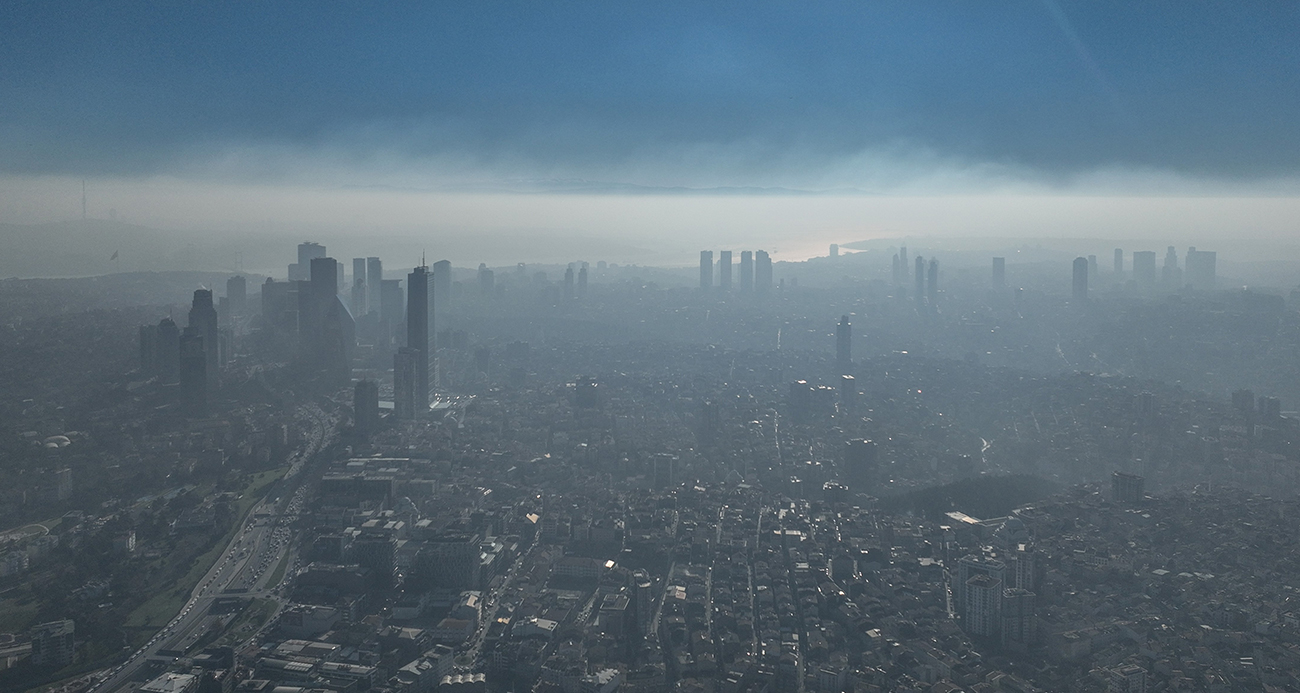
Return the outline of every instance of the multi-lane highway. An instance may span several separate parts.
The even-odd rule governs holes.
[[[101,681],[89,690],[98,693],[112,693],[131,683],[144,665],[158,658],[166,659],[187,651],[201,639],[209,624],[209,611],[213,601],[220,597],[268,597],[280,602],[280,584],[267,584],[282,560],[295,561],[293,526],[309,494],[308,474],[303,473],[308,462],[329,443],[335,429],[336,419],[312,403],[303,407],[306,443],[291,458],[286,475],[272,486],[265,499],[252,508],[243,525],[205,576],[201,579],[180,611],[143,646],[117,667],[100,672]],[[291,564],[280,579],[282,581],[293,573]]]

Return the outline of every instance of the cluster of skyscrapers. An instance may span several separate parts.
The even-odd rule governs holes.
[[[1189,247],[1183,266],[1179,266],[1178,252],[1174,246],[1168,246],[1160,272],[1157,274],[1157,255],[1155,251],[1136,251],[1131,254],[1132,270],[1130,279],[1140,287],[1150,289],[1160,285],[1172,291],[1186,287],[1199,290],[1211,290],[1216,286],[1217,253],[1213,251],[1199,251],[1194,247]],[[1072,281],[1072,298],[1077,301],[1087,300],[1090,282],[1099,281],[1097,256],[1077,257],[1073,262]],[[1118,281],[1126,281],[1124,250],[1117,247],[1114,251],[1113,274]],[[1005,262],[1003,258],[993,258],[993,282],[995,286],[1003,286],[1005,281]]]
[[[392,352],[394,368],[394,407],[399,418],[412,418],[429,408],[431,387],[436,384],[436,313],[450,294],[450,262],[443,260],[429,267],[422,263],[407,275],[405,292],[400,279],[385,279],[382,262],[376,257],[352,259],[352,285],[345,288],[344,268],[320,243],[306,242],[298,246],[298,261],[289,265],[287,282],[268,278],[262,286],[260,339],[290,356],[305,379],[344,384],[351,379],[353,355],[358,343],[372,346],[378,353]],[[219,383],[220,372],[233,355],[235,325],[248,316],[246,279],[237,275],[227,282],[227,295],[215,306],[211,289],[195,290],[186,328],[182,331],[170,317],[140,328],[141,371],[169,383],[179,383],[182,399],[200,412]],[[358,425],[378,423],[378,388],[372,380],[357,385],[358,415]],[[580,282],[585,287],[585,267]]]
[[[937,259],[931,258],[928,265],[922,256],[916,255],[914,263],[914,270],[911,274],[914,284],[914,296],[918,304],[936,304],[938,297],[938,291],[939,265]],[[909,277],[908,250],[906,246],[902,246],[892,259],[892,280],[895,287],[902,287],[907,284]]]
[[[741,252],[738,271],[739,279],[739,291],[743,293],[767,293],[773,288],[772,262],[768,253],[762,250]],[[733,289],[733,251],[727,250],[719,252],[719,259],[716,265],[718,280],[716,287],[719,291],[728,292]],[[715,288],[714,281],[715,264],[712,250],[700,251],[700,289],[706,292]]]
[[[217,386],[221,368],[232,358],[234,338],[230,323],[244,315],[246,308],[246,282],[243,276],[234,276],[227,281],[227,296],[214,305],[213,292],[208,289],[198,289],[194,293],[183,332],[171,317],[164,318],[156,325],[144,325],[139,328],[140,344],[140,371],[167,384],[178,383],[182,399],[192,410],[202,410],[206,405],[210,391]]]

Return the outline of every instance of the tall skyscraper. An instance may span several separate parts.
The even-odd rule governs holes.
[[[1123,250],[1117,247],[1114,251],[1114,259],[1113,270],[1116,275],[1122,278],[1124,271],[1124,257]]]
[[[218,348],[218,317],[213,302],[212,290],[200,289],[194,292],[191,308],[188,315],[188,328],[193,330],[202,337],[206,358],[206,381],[209,387],[216,387],[220,364],[220,356]]]
[[[847,373],[851,367],[852,355],[852,327],[847,315],[842,315],[836,331],[837,365],[839,367],[841,374]]]
[[[300,286],[299,295],[299,319],[300,341],[305,349],[309,351],[318,346],[323,325],[323,316],[329,300],[337,295],[337,263],[332,257],[311,258],[308,267],[308,280],[305,286]]]
[[[992,267],[992,281],[994,287],[1001,288],[1005,286],[1005,258],[1001,257],[994,257]]]
[[[1157,279],[1156,264],[1156,253],[1153,251],[1139,251],[1132,253],[1133,277],[1139,284],[1148,285],[1154,285]]]
[[[763,250],[757,250],[755,254],[754,282],[755,286],[755,291],[759,293],[766,293],[770,291],[773,285],[773,274],[772,263],[769,254]]]
[[[367,273],[367,263],[366,258],[354,258],[352,262],[353,278],[350,300],[350,306],[351,312],[354,317],[364,316],[368,311],[368,293],[367,289],[369,280]]]
[[[304,291],[300,285],[299,298],[299,331],[303,357],[312,371],[337,380],[350,378],[351,353],[355,343],[355,321],[338,296],[338,274],[339,264],[334,258],[324,257],[311,259],[311,278]]]
[[[566,302],[573,300],[575,295],[575,275],[574,268],[570,265],[566,270],[564,280],[563,295]]]
[[[700,280],[700,290],[706,292],[712,288],[713,270],[713,255],[712,251],[705,250],[700,252],[699,272]]]
[[[366,281],[367,287],[367,310],[373,312],[379,312],[381,305],[381,284],[383,277],[382,261],[377,257],[367,257]]]
[[[480,263],[478,271],[478,278],[481,295],[489,296],[493,294],[495,288],[494,279],[494,272],[487,267],[485,263]]]
[[[206,406],[210,379],[207,363],[207,348],[201,329],[191,324],[181,335],[179,345],[179,379],[182,398],[193,411],[200,411]]]
[[[730,291],[732,283],[732,251],[728,250],[720,251],[719,258],[719,288],[723,291]]]
[[[1162,283],[1171,288],[1179,288],[1182,284],[1182,271],[1178,265],[1178,256],[1175,246],[1168,246],[1163,265],[1161,269],[1161,277]]]
[[[753,253],[750,251],[742,251],[739,266],[739,287],[741,292],[749,292],[753,290],[754,275],[753,258]]]
[[[926,268],[923,256],[918,255],[915,259],[914,281],[915,285],[915,299],[918,304],[923,303],[925,299],[925,270]]]
[[[449,260],[441,260],[433,264],[433,292],[435,311],[446,308],[451,297],[452,275],[452,266]]]
[[[245,314],[247,310],[247,286],[245,277],[237,275],[228,278],[226,285],[226,293],[230,314],[233,316],[241,316]]]
[[[1023,649],[1034,643],[1037,627],[1035,612],[1036,595],[1026,588],[1005,588],[1001,600],[1001,638],[1003,646],[1012,649]]]
[[[310,264],[313,259],[326,257],[326,247],[314,242],[305,242],[298,245],[298,262],[290,265],[288,269],[288,279],[293,280],[304,281],[310,279]]]
[[[901,272],[904,274],[908,271],[909,265],[907,246],[901,246],[899,252]]]
[[[422,414],[427,411],[429,403],[429,377],[431,365],[434,359],[435,325],[433,309],[433,287],[428,267],[422,266],[414,268],[407,278],[407,347],[419,352],[415,366],[415,388],[414,401],[416,409]]]
[[[417,383],[419,367],[424,358],[418,349],[403,347],[398,349],[394,355],[394,413],[398,419],[406,420],[413,419],[421,410],[417,403],[417,395],[418,387]]]
[[[586,262],[583,262],[578,272],[577,289],[578,298],[585,298],[588,282],[588,267]]]
[[[900,255],[896,253],[892,256],[891,276],[893,285],[897,286],[902,283],[902,272]]]
[[[379,423],[378,384],[372,380],[363,379],[357,382],[354,388],[354,428],[359,435],[367,437],[377,432]]]
[[[829,251],[829,257],[834,258],[839,257],[839,248],[838,244],[830,244]]]
[[[987,574],[977,574],[969,578],[962,587],[965,594],[962,626],[966,633],[973,636],[987,638],[994,636],[1001,624],[1001,599],[1003,591],[1003,582]]]
[[[380,318],[391,339],[396,337],[399,326],[404,322],[405,308],[405,299],[400,279],[382,279],[381,283],[380,306]]]
[[[1077,257],[1073,262],[1073,271],[1072,296],[1074,300],[1079,302],[1086,301],[1088,297],[1088,262],[1086,258],[1082,257]]]
[[[1193,288],[1200,290],[1211,290],[1215,287],[1216,279],[1217,252],[1212,251],[1199,251],[1192,247],[1188,251],[1185,263],[1186,271],[1186,283]]]
[[[929,268],[927,280],[927,296],[929,301],[933,304],[937,302],[938,282],[938,272],[939,272],[937,259],[932,257],[929,264]]]

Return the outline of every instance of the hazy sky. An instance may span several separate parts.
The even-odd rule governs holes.
[[[667,3],[60,3],[7,1],[0,9],[0,221],[32,223],[80,216],[80,179],[90,181],[93,217],[116,210],[125,220],[186,229],[230,229],[258,220],[307,225],[326,208],[329,224],[446,235],[471,231],[632,237],[659,232],[680,243],[727,242],[744,233],[754,211],[779,207],[793,245],[838,234],[918,233],[876,210],[899,205],[874,199],[937,196],[971,202],[970,217],[929,214],[921,231],[944,235],[989,226],[1014,234],[1052,233],[1054,217],[1071,227],[1069,196],[1086,195],[1119,232],[1154,233],[1149,219],[1107,207],[1112,196],[1232,198],[1214,214],[1248,213],[1244,223],[1265,236],[1295,233],[1294,217],[1263,203],[1255,219],[1244,199],[1300,195],[1300,4],[1200,2]],[[1040,197],[1032,227],[1015,210],[1031,203],[996,203],[1027,195]],[[760,193],[752,188],[785,189],[783,200],[745,208]],[[1203,215],[1161,220],[1160,226],[1205,225]],[[700,237],[699,222],[681,214],[701,214],[716,235]],[[799,197],[790,191],[834,193],[833,197]]]

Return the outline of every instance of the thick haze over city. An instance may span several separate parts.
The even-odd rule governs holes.
[[[272,2],[9,2],[0,3],[0,691],[43,693],[939,693],[1300,691],[1300,14],[1296,3],[1117,2]]]
[[[1299,151],[1292,115],[1300,108],[1300,57],[1293,47],[1297,8],[1280,2],[1246,9],[1208,3],[1062,4],[1054,0],[985,7],[969,4],[819,3],[815,5],[713,3],[417,6],[345,3],[323,11],[302,3],[153,5],[6,3],[0,110],[0,221],[23,224],[55,223],[81,217],[81,181],[87,181],[90,217],[200,234],[353,234],[356,230],[459,244],[470,232],[495,242],[520,236],[609,243],[627,259],[687,261],[697,240],[730,244],[758,235],[784,259],[802,259],[826,243],[909,236],[1205,238],[1218,235],[1283,240],[1295,231]],[[456,260],[487,259],[491,249],[465,248]]]

